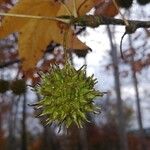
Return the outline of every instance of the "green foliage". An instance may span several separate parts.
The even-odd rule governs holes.
[[[66,64],[62,69],[58,66],[56,65],[52,66],[52,68],[49,72],[45,74],[41,73],[41,83],[37,86],[36,87],[37,92],[43,96],[43,98],[36,104],[36,108],[38,109],[42,109],[40,116],[46,116],[46,124],[50,124],[54,122],[59,124],[60,125],[65,124],[67,128],[68,127],[74,123],[79,127],[82,127],[82,125],[84,121],[88,121],[86,117],[87,112],[95,112],[95,113],[100,109],[94,105],[93,100],[95,98],[98,96],[102,96],[104,94],[94,89],[94,85],[97,83],[97,79],[94,79],[93,76],[86,77],[85,68],[86,70],[85,66],[83,66],[78,70],[75,69],[71,64],[67,63]]]

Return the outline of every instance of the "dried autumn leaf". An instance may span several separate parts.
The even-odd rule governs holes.
[[[3,19],[2,24],[0,28],[0,38],[3,38],[10,34],[14,32],[20,32],[19,37],[19,55],[22,61],[22,66],[24,71],[32,70],[36,64],[37,62],[41,57],[48,44],[52,41],[59,42],[57,43],[63,44],[64,40],[63,35],[65,29],[66,31],[66,27],[64,28],[62,33],[62,29],[58,24],[58,23],[51,20],[38,20],[26,18],[24,18],[10,17],[8,16]],[[14,14],[18,14],[43,16],[52,17],[60,15],[66,15],[67,9],[60,2],[53,0],[20,0],[8,13]],[[67,41],[66,44],[68,48],[82,49],[87,47],[84,43],[80,42],[73,32],[72,30],[67,27],[68,33]],[[76,0],[76,6],[79,15],[83,15],[91,9],[96,1],[97,0]],[[73,9],[74,11],[73,5],[73,1],[71,0],[65,2],[67,7],[72,11]]]
[[[76,0],[76,6],[77,14],[80,16],[84,15],[92,9],[99,0]],[[67,10],[65,6],[64,8],[64,4],[63,6],[62,4],[57,14],[57,16],[66,15],[70,15]],[[68,7],[71,13],[74,9],[73,0],[68,0],[64,1],[64,3],[67,7],[67,9]]]
[[[68,29],[67,38],[66,42],[67,48],[78,49],[87,49],[88,47],[77,38],[73,31],[64,24],[62,22],[62,24],[55,22],[53,22],[54,26],[53,24],[53,32],[56,34],[52,34],[53,41],[55,41],[59,43],[63,44],[63,36],[66,29],[67,27]],[[88,11],[90,11],[98,0],[76,0],[76,6],[77,12],[79,16],[85,15]],[[72,12],[74,9],[73,1],[71,0],[69,0],[64,2],[65,6],[66,6],[65,8],[64,5],[61,5],[61,6],[57,14],[57,16],[67,15],[72,15],[71,14],[69,14],[68,10],[72,13],[74,12]],[[73,13],[72,16],[73,15],[74,15]],[[67,10],[66,8],[67,7]]]
[[[80,16],[84,15],[92,9],[99,0],[82,0],[82,2],[83,3],[79,4],[78,8],[78,12],[79,16]]]
[[[114,4],[112,0],[110,0],[107,2],[104,1],[106,0],[99,0],[96,4],[95,9],[96,7],[95,14],[96,15],[101,15],[111,17],[113,17],[118,14],[118,11]]]
[[[65,41],[66,48],[76,49],[80,50],[89,48],[86,45],[79,40],[71,28],[65,24],[61,23],[53,22],[52,24],[53,28],[53,32],[51,32],[51,34],[52,40],[63,45]],[[66,39],[64,39],[64,35],[66,31]]]
[[[21,0],[7,13],[16,14],[33,15],[38,15],[45,16],[43,15],[50,16],[55,16],[57,11],[59,10],[60,4],[58,2],[54,2],[53,0]],[[14,32],[18,32],[24,25],[30,21],[33,21],[33,19],[25,18],[26,17],[22,18],[6,16],[3,20],[0,29],[0,38],[3,38]]]
[[[50,35],[51,31],[51,28],[47,28],[46,32],[43,31],[43,28],[45,28],[45,26],[49,26],[50,24],[50,22],[45,20],[43,25],[43,21],[33,20],[35,21],[30,22],[24,26],[21,30],[21,32],[19,36],[19,55],[22,61],[22,65],[24,70],[28,70],[34,68],[37,62],[41,57],[48,44],[52,41],[52,39]]]
[[[37,62],[41,57],[48,44],[52,41],[51,40],[50,32],[52,32],[52,28],[51,23],[53,21],[45,20],[38,20],[25,18],[9,17],[5,17],[1,27],[0,30],[0,37],[2,38],[13,32],[19,31],[22,34],[19,34],[19,56],[22,61],[22,66],[24,71],[30,70],[34,68]],[[59,10],[60,4],[48,0],[42,1],[44,0],[33,0],[32,2],[28,0],[22,0],[13,8],[11,9],[9,13],[25,14],[32,15],[53,16],[55,16],[57,11]]]

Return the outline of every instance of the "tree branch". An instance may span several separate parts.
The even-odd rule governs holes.
[[[110,17],[103,16],[89,15],[85,15],[87,16],[83,16],[76,18],[71,18],[71,24],[73,25],[82,26],[86,26],[94,28],[99,26],[100,25],[117,25],[126,26],[125,22],[123,22],[125,21],[121,19],[117,19]],[[132,20],[126,20],[129,22],[129,26],[135,26],[133,27],[137,29],[140,28],[150,28],[150,21],[146,21]]]
[[[17,60],[10,61],[0,64],[0,69],[6,67],[7,67],[16,63],[19,63],[21,61],[19,59],[15,59]]]
[[[126,26],[125,22],[123,22],[125,21],[121,19],[117,19],[110,17],[102,16],[98,15],[100,16],[92,15],[84,15],[86,16],[81,16],[76,18],[72,16],[61,16],[56,18],[62,19],[60,18],[70,20],[70,24],[73,25],[88,27],[94,28],[99,26],[102,25],[117,25]],[[127,26],[126,29],[126,33],[128,34],[133,33],[137,30],[135,29],[142,28],[150,28],[150,21],[146,21],[132,20],[127,20],[129,24],[128,28]],[[9,65],[13,65],[14,63],[18,63],[21,61],[17,59],[18,60],[11,61],[1,64],[0,63],[0,68],[8,67]]]

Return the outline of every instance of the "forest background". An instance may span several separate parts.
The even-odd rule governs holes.
[[[73,11],[73,16],[79,18],[83,16],[87,13],[95,16],[99,16],[101,20],[101,25],[96,19],[92,18],[92,21],[85,18],[85,23],[74,19],[72,22],[76,24],[76,30],[75,34],[69,29],[67,44],[69,50],[68,53],[71,62],[75,68],[79,68],[86,63],[87,66],[87,76],[94,74],[98,81],[95,88],[103,92],[108,92],[103,96],[95,100],[96,105],[101,106],[101,113],[87,115],[90,122],[85,123],[83,128],[79,129],[76,125],[72,126],[68,129],[68,135],[65,130],[58,133],[59,127],[55,124],[49,126],[45,126],[40,119],[35,117],[37,112],[29,105],[38,101],[41,97],[34,91],[32,86],[36,85],[40,80],[39,71],[48,72],[49,66],[56,63],[62,66],[64,65],[63,37],[65,28],[68,28],[65,23],[61,21],[50,23],[45,19],[36,18],[37,16],[44,17],[54,17],[56,13],[58,16],[67,14],[64,4],[73,10],[73,1],[65,2],[61,1],[61,8],[59,1],[45,0],[46,1],[36,0],[31,1],[25,0],[16,1],[6,0],[0,0],[1,20],[0,35],[1,39],[0,44],[0,150],[8,150],[12,149],[17,150],[79,150],[113,150],[119,150],[135,149],[148,150],[150,146],[150,134],[149,99],[150,95],[149,90],[149,86],[150,80],[149,76],[150,70],[149,66],[150,62],[150,57],[149,42],[150,32],[148,28],[150,27],[149,18],[149,4],[141,6],[134,0],[131,8],[127,9],[121,9],[119,5],[115,6],[114,2],[110,0],[87,0],[87,5],[83,4],[77,0],[77,13]],[[125,26],[130,25],[130,19],[142,21],[140,22],[134,22],[138,27],[130,34],[125,35],[122,44],[122,53],[120,52],[121,38],[125,31]],[[5,14],[26,15],[15,17],[5,16]],[[48,3],[58,3],[55,9],[52,4],[49,7]],[[60,6],[59,13],[57,10]],[[121,19],[116,21],[116,18]],[[123,58],[121,55],[123,52]]]

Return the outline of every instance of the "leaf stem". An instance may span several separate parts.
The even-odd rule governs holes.
[[[67,11],[68,15],[73,15],[70,9],[69,10],[69,6],[68,8],[67,6],[64,2],[60,1],[59,1],[65,9]]]
[[[129,22],[128,21],[124,16],[120,10],[118,5],[117,4],[115,0],[113,0],[113,3],[121,16],[124,21],[126,26],[129,26]]]
[[[15,17],[24,18],[35,19],[39,19],[44,20],[42,19],[54,21],[58,21],[69,24],[70,23],[70,19],[69,18],[65,18],[61,17],[60,19],[60,17],[56,17],[44,16],[38,16],[30,15],[20,14],[8,13],[4,13],[0,12],[0,16],[4,16]]]
[[[76,0],[73,0],[73,15],[74,17],[78,17],[77,11]]]

